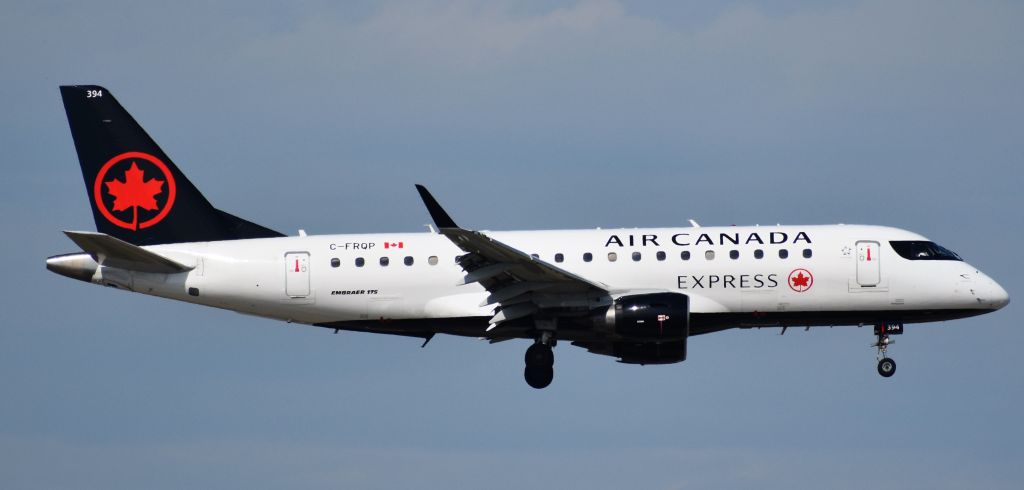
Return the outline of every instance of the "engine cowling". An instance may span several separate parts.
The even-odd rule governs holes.
[[[612,355],[619,357],[620,362],[628,364],[669,364],[685,361],[687,352],[686,339],[663,342],[650,342],[637,344],[629,343],[614,344]]]
[[[615,300],[614,304],[608,307],[599,321],[605,328],[610,330],[617,336],[623,339],[645,341],[686,340],[689,330],[689,299],[686,295],[674,293],[651,293],[623,296]]]

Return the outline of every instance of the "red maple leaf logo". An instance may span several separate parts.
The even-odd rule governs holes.
[[[788,278],[791,290],[800,293],[810,289],[814,282],[813,276],[809,270],[805,269],[795,269],[790,273]]]
[[[808,287],[809,277],[800,272],[796,277],[792,278],[793,286],[796,287]]]
[[[104,182],[109,193],[114,196],[113,211],[124,211],[131,208],[133,212],[132,230],[138,230],[138,208],[151,211],[158,210],[158,205],[154,197],[162,192],[164,181],[157,179],[144,180],[144,174],[133,160],[130,168],[125,171],[123,182],[116,179]]]

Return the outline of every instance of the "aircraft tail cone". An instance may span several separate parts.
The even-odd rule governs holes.
[[[71,278],[87,282],[91,282],[92,278],[97,270],[98,265],[90,255],[85,253],[74,253],[49,257],[46,262],[47,269],[55,273]]]

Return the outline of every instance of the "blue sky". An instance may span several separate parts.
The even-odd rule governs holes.
[[[878,377],[867,329],[731,331],[692,339],[688,362],[667,366],[625,366],[565,345],[557,347],[556,383],[540,392],[521,380],[523,341],[489,345],[470,339],[438,337],[424,350],[413,340],[296,326],[91,286],[46,272],[44,257],[75,250],[59,230],[94,229],[57,86],[77,83],[106,85],[216,206],[283,232],[327,233],[420,230],[429,219],[411,185],[425,182],[463,226],[492,229],[676,226],[693,217],[705,224],[868,222],[911,229],[957,251],[1016,296],[1022,290],[1022,156],[1024,152],[1024,6],[1014,2],[877,1],[813,2],[482,2],[15,2],[6,3],[0,21],[0,141],[6,174],[0,200],[1,248],[8,270],[0,316],[0,484],[6,488],[325,488],[521,488],[528,486],[583,488],[1018,488],[1024,483],[1020,314],[1016,303],[991,316],[910,328],[892,349],[900,372],[888,381]]]

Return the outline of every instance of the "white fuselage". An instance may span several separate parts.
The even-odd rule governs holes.
[[[907,260],[889,246],[889,240],[927,240],[919,235],[895,228],[852,225],[807,226],[712,227],[598,230],[486,232],[489,236],[559,268],[608,287],[613,295],[668,291],[688,295],[693,318],[720,316],[729,326],[854,324],[882,319],[911,322],[969,316],[997,309],[1007,303],[1007,293],[993,280],[965,262],[956,260]],[[424,233],[307,236],[161,245],[145,248],[194,268],[179,274],[141,273],[99,266],[91,281],[143,293],[299,323],[378,322],[385,332],[388,321],[423,319],[490,318],[495,306],[482,306],[489,292],[476,283],[462,284],[465,274],[455,260],[464,253],[442,234]],[[448,332],[475,335],[472,331]]]
[[[999,309],[1010,301],[1002,287],[946,249],[904,229],[871,226],[777,226],[545,231],[482,232],[459,227],[424,185],[415,186],[438,232],[288,237],[214,207],[105,88],[94,85],[65,85],[61,92],[97,230],[64,232],[83,252],[49,257],[46,268],[67,277],[156,296],[321,327],[409,336],[429,340],[437,333],[481,337],[493,342],[519,338],[533,339],[524,356],[524,378],[534,389],[548,386],[553,379],[554,347],[559,340],[632,364],[667,364],[686,360],[688,337],[736,327],[846,325],[873,324],[879,352],[879,374],[888,377],[895,372],[894,360],[884,357],[890,334],[902,333],[904,323],[928,322],[972,316]]]

